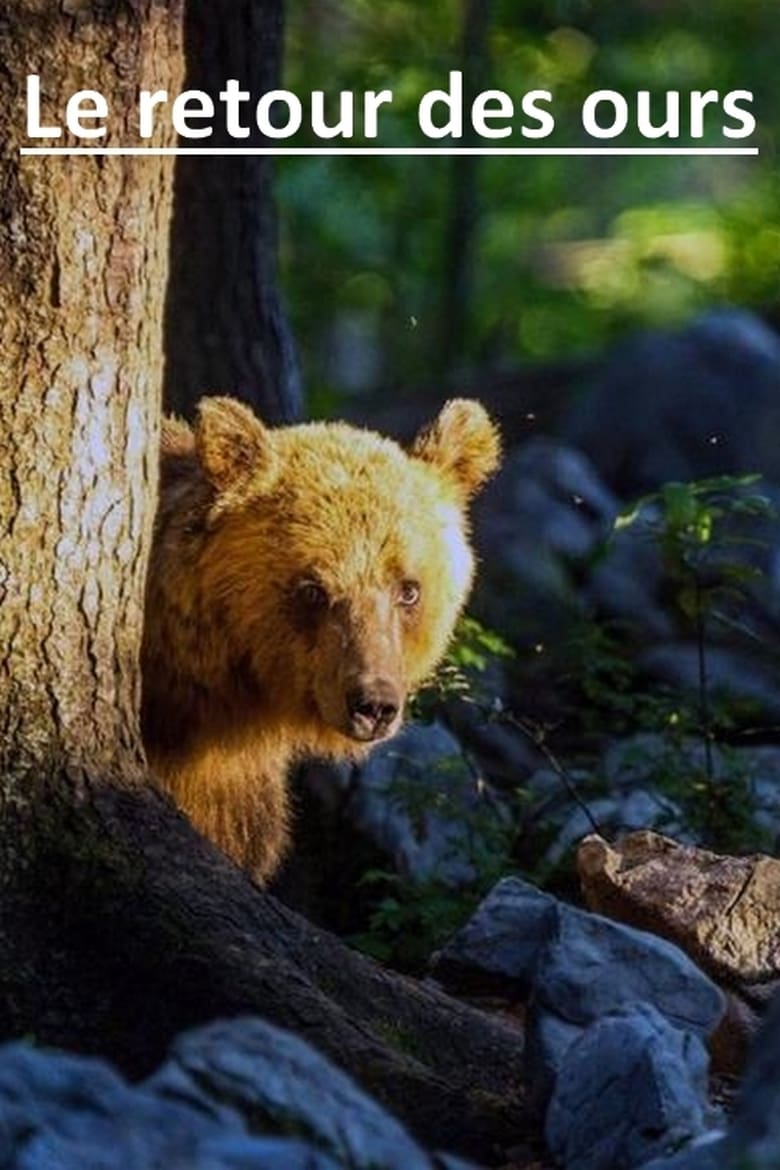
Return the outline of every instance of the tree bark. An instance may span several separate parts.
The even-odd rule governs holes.
[[[67,918],[51,922],[48,938],[67,978],[45,969],[32,991],[36,1035],[46,1041],[110,1056],[130,1075],[141,1075],[159,1063],[171,1038],[185,1028],[214,1018],[255,1014],[296,1032],[347,1071],[406,1123],[424,1144],[463,1152],[491,1164],[502,1149],[524,1137],[521,1032],[445,995],[434,987],[389,972],[314,927],[259,888],[150,791],[105,789],[96,794],[85,813],[54,818],[36,884],[38,904],[47,904],[62,888],[69,891]]]
[[[59,954],[52,949],[52,927],[68,916],[68,890],[51,887],[46,902],[40,902],[40,873],[55,823],[77,852],[84,844],[61,822],[61,810],[83,808],[99,785],[133,788],[146,783],[138,716],[142,599],[156,488],[163,297],[173,169],[169,161],[19,156],[25,129],[24,73],[40,74],[46,112],[60,118],[69,95],[85,87],[100,89],[110,105],[110,130],[101,145],[134,144],[137,88],[181,83],[181,0],[140,0],[135,4],[79,5],[75,14],[31,0],[10,0],[0,21],[0,352],[3,356],[0,408],[0,897],[0,980],[3,992],[0,1022],[4,1036],[38,1030],[37,987],[51,971],[51,1010],[67,1013],[70,1001],[65,967],[79,960],[67,938]],[[64,136],[55,145],[80,145]]]
[[[294,422],[303,416],[303,398],[296,350],[279,289],[277,267],[277,226],[272,187],[273,163],[269,157],[241,157],[210,160],[182,156],[177,160],[171,250],[171,274],[166,313],[166,366],[165,401],[168,409],[189,417],[201,395],[226,392],[247,402],[269,423]],[[201,144],[212,147],[269,146],[256,129],[251,112],[259,95],[280,85],[283,31],[283,0],[188,0],[185,30],[187,66],[186,87],[202,89],[216,97],[228,78],[238,78],[242,89],[254,95],[241,122],[253,131],[239,143],[230,138],[218,120],[213,136]]]
[[[161,326],[172,171],[169,161],[19,156],[26,125],[20,81],[26,72],[39,73],[50,112],[61,114],[68,96],[87,85],[105,94],[111,114],[105,145],[134,142],[137,87],[178,86],[181,72],[180,0],[140,0],[135,5],[101,4],[99,18],[81,3],[76,18],[32,0],[11,0],[0,23],[0,108],[3,112],[0,205],[0,351],[3,355],[3,381],[0,387],[0,588],[0,790],[6,802],[32,776],[61,767],[71,775],[138,779],[143,773],[138,724],[138,654],[144,581],[155,490],[161,368]]]
[[[461,155],[453,158],[451,164],[450,205],[445,238],[442,320],[441,361],[443,369],[451,375],[464,354],[473,300],[473,276],[475,239],[479,217],[479,177],[482,161],[478,156]],[[489,31],[492,12],[492,0],[463,0],[463,14],[460,68],[464,78],[464,109],[469,112],[475,97],[489,85]],[[463,140],[463,146],[477,146],[483,143],[467,118]]]
[[[178,89],[180,82],[179,0],[138,0],[92,13],[82,5],[77,19],[41,11],[35,0],[13,0],[0,21],[0,151],[0,351],[4,356],[0,413],[0,1037],[34,1034],[35,1040],[108,1056],[136,1075],[153,1067],[179,1029],[217,1017],[256,1012],[307,1037],[391,1107],[423,1141],[493,1159],[496,1145],[518,1136],[520,1043],[516,1032],[426,987],[387,973],[309,926],[251,883],[148,784],[138,728],[138,668],[143,588],[155,494],[166,248],[171,186],[168,162],[152,159],[18,158],[24,120],[13,75],[39,72],[49,96],[61,100],[85,84],[103,91],[112,107],[112,142],[130,142],[137,87]]]

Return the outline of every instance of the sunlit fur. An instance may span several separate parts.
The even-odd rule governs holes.
[[[344,424],[315,423],[271,430],[231,399],[203,399],[195,431],[175,419],[164,424],[161,493],[147,593],[143,662],[143,726],[152,770],[202,831],[261,879],[274,871],[287,837],[285,778],[290,762],[303,756],[359,758],[371,747],[350,736],[344,695],[351,679],[368,673],[390,678],[402,697],[418,686],[442,657],[472,582],[473,566],[466,515],[467,499],[495,469],[500,452],[496,430],[479,404],[459,400],[449,404],[407,453],[393,441]],[[328,604],[312,613],[302,600],[301,585],[313,580],[324,590]],[[420,583],[420,601],[410,608],[398,603],[403,581]]]

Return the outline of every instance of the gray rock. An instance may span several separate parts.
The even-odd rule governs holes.
[[[612,790],[637,789],[658,800],[659,808],[655,811],[648,805],[645,824],[636,823],[635,828],[652,828],[671,836],[681,843],[697,844],[698,840],[691,830],[683,828],[684,818],[672,801],[657,792],[653,784],[659,773],[673,772],[682,777],[685,772],[701,772],[705,766],[704,747],[700,739],[688,738],[673,746],[662,734],[640,733],[611,743],[601,761],[600,770]],[[712,745],[713,774],[716,781],[732,782],[735,774],[744,778],[752,798],[755,825],[767,835],[765,851],[775,852],[780,839],[780,749],[770,745],[730,749],[727,758],[717,745]],[[606,820],[606,828],[614,827]]]
[[[529,637],[556,633],[561,616],[580,609],[579,593],[570,571],[571,563],[586,560],[606,537],[619,510],[618,502],[600,481],[587,459],[580,452],[547,438],[534,438],[509,454],[498,477],[489,487],[480,502],[477,529],[479,547],[485,552],[481,592],[489,623],[503,630],[519,630]]]
[[[530,1111],[541,1120],[544,1116],[557,1079],[558,1074],[567,1052],[574,1042],[583,1035],[582,1025],[568,1022],[535,1006],[532,1000],[526,1019],[524,1062],[529,1094],[528,1098]]]
[[[733,1123],[727,1138],[728,1147],[735,1155],[748,1153],[756,1170],[775,1170],[780,1163],[780,996],[776,996],[753,1046],[734,1112]]]
[[[650,1003],[670,1022],[681,1029],[707,1037],[721,1017],[725,1004],[722,993],[681,950],[665,939],[557,902],[557,920],[554,931],[540,954],[534,977],[535,1001],[539,1008],[564,1020],[584,1027],[607,1013],[640,1001]]]
[[[704,1131],[712,1119],[706,1101],[708,1056],[699,1036],[675,1028],[652,1005],[639,1003],[599,1018],[567,1050],[546,1115],[545,1134],[551,1153],[570,1170],[632,1170],[656,1155],[667,1153]]]
[[[527,1025],[530,1038],[526,1053],[526,1073],[533,1108],[540,1111],[549,1099],[574,1039],[608,1013],[648,1002],[683,1032],[706,1037],[722,1014],[724,999],[719,990],[678,949],[658,938],[595,916],[581,914],[579,919],[564,917],[560,938],[549,946],[537,966],[534,995],[529,1006]],[[613,926],[630,934],[612,933]]]
[[[574,807],[563,824],[555,839],[544,855],[544,863],[551,866],[559,864],[576,843],[593,831],[593,820],[599,827],[600,832],[612,838],[616,834],[650,828],[684,837],[680,827],[683,817],[676,805],[653,788],[643,789],[638,788],[633,791],[618,791],[608,797],[586,801],[590,816],[580,807]]]
[[[732,698],[748,700],[756,706],[757,718],[777,722],[780,718],[780,689],[776,682],[776,676],[753,654],[746,651],[710,645],[707,652],[707,668],[710,693],[718,692]],[[698,687],[698,649],[693,642],[672,642],[657,645],[645,650],[638,658],[638,667],[653,677],[695,694]]]
[[[662,563],[657,544],[647,538],[647,534],[641,522],[637,523],[610,534],[606,554],[596,560],[588,577],[583,583],[583,595],[589,604],[601,616],[626,622],[634,632],[635,636],[656,640],[670,638],[674,631],[674,622],[668,610],[661,604],[660,595],[663,578]],[[642,519],[652,517],[656,510],[647,504],[642,511]]]
[[[128,1087],[115,1072],[98,1060],[40,1051],[19,1043],[5,1046],[0,1052],[0,1165],[13,1170],[146,1170],[156,1164],[174,1170],[205,1166],[197,1157],[202,1142],[226,1131],[244,1129],[238,1115],[212,1101],[211,1110],[194,1110],[176,1101],[162,1101],[152,1093]]]
[[[356,830],[387,855],[397,872],[421,880],[433,875],[453,885],[470,881],[475,873],[471,862],[472,834],[467,819],[469,814],[495,818],[496,824],[506,823],[508,813],[470,765],[458,740],[440,723],[410,724],[391,740],[376,748],[366,763],[357,770],[344,811]]]
[[[0,1048],[0,1165],[6,1170],[225,1170],[405,1170],[431,1170],[433,1164],[399,1124],[339,1071],[300,1039],[256,1019],[238,1019],[189,1032],[177,1040],[166,1063],[142,1085],[131,1087],[101,1061],[33,1049],[21,1043]]]
[[[638,1062],[649,1068],[646,1096],[612,1138],[603,1134],[604,1160],[614,1150],[644,1151],[644,1159],[670,1149],[674,1141],[701,1132],[705,1110],[703,1085],[707,1058],[702,1042],[718,1022],[725,1006],[723,994],[678,948],[660,938],[564,904],[517,878],[506,878],[494,888],[465,926],[435,958],[434,972],[441,981],[457,988],[469,987],[528,998],[525,1063],[530,1108],[542,1116],[553,1093],[559,1104],[553,1116],[557,1152],[586,1148],[578,1126],[569,1135],[569,1125],[578,1108],[588,1118],[586,1098],[575,1109],[571,1079],[559,1089],[559,1080],[584,1038],[606,1018],[622,1020],[621,1012],[633,1022],[625,1026]],[[593,1056],[593,1046],[581,1049],[589,1058],[575,1066],[588,1081],[588,1060],[599,1066],[591,1078],[602,1090],[628,1076],[624,1064],[612,1057],[623,1050],[618,1042]],[[661,1093],[655,1115],[659,1127],[650,1136],[653,1095],[662,1085],[678,1103],[674,1108]],[[582,1163],[582,1170],[613,1166],[608,1160]],[[567,1170],[579,1170],[580,1162],[566,1160]],[[614,1166],[631,1168],[631,1161],[615,1161]],[[687,1095],[681,1095],[681,1083],[688,1084]],[[607,1106],[600,1120],[607,1122]]]
[[[382,1170],[430,1170],[429,1160],[397,1121],[384,1111],[344,1074],[302,1040],[255,1017],[217,1022],[177,1038],[164,1065],[145,1083],[148,1090],[167,1100],[185,1102],[197,1109],[212,1100],[220,1101],[241,1116],[250,1129],[303,1137],[344,1165]]]
[[[679,332],[651,331],[633,336],[617,347],[587,393],[583,395],[564,427],[565,437],[589,456],[611,487],[630,498],[669,480],[688,480],[716,474],[760,470],[771,479],[780,480],[780,461],[777,437],[780,432],[780,338],[757,317],[740,310],[722,309],[707,314]]]
[[[715,1131],[692,1142],[671,1156],[653,1160],[643,1165],[640,1170],[746,1170],[743,1163],[741,1167],[729,1167],[722,1133]]]
[[[341,1164],[305,1142],[287,1138],[269,1138],[229,1136],[205,1142],[199,1151],[203,1170],[274,1170],[340,1170]]]
[[[511,877],[500,880],[482,902],[466,925],[456,933],[434,958],[433,967],[435,974],[445,983],[458,984],[473,977],[481,978],[487,985],[503,987],[513,995],[528,996],[532,988],[541,951],[555,930],[558,917],[558,904],[556,899],[520,879]]]
[[[297,1170],[344,1170],[342,1165],[306,1143],[289,1139],[222,1136],[204,1141],[188,1149],[153,1137],[150,1131],[145,1130],[137,1135],[132,1150],[121,1125],[116,1141],[112,1142],[100,1135],[91,1141],[67,1140],[57,1134],[44,1134],[33,1140],[9,1170],[148,1170],[152,1167],[167,1170]]]
[[[734,1111],[731,1127],[717,1144],[697,1146],[682,1151],[673,1158],[653,1162],[645,1170],[776,1170],[780,1164],[780,996],[776,996],[753,1046]]]
[[[437,955],[435,971],[445,981],[460,973],[483,974],[488,982],[502,981],[513,994],[527,995],[533,990],[536,1009],[583,1028],[608,1011],[640,1001],[650,1002],[675,1025],[706,1037],[722,1015],[725,1000],[715,985],[674,945],[658,937],[568,905],[515,877],[501,880],[479,906],[472,918]]]

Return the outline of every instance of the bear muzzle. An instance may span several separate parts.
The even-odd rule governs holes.
[[[387,679],[374,678],[359,681],[346,692],[346,704],[348,719],[347,733],[351,738],[364,742],[372,742],[386,738],[397,730],[400,723],[403,700],[396,686]]]

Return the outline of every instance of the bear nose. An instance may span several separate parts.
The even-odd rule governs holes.
[[[357,737],[363,739],[373,739],[383,734],[394,721],[400,709],[400,698],[394,685],[386,680],[379,679],[353,687],[347,694],[346,699],[352,730]]]

